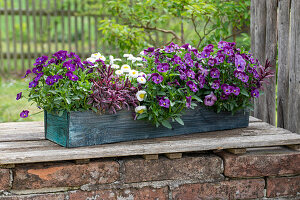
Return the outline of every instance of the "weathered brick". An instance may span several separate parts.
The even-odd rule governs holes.
[[[65,198],[65,194],[63,193],[53,193],[49,194],[40,194],[22,195],[8,196],[0,197],[0,200],[64,200]]]
[[[222,176],[223,168],[222,159],[214,155],[203,155],[196,157],[185,157],[178,159],[171,160],[167,158],[162,157],[157,160],[131,159],[126,159],[124,163],[125,163],[125,182],[129,183],[130,182],[157,181],[158,180],[187,180],[189,179],[198,180],[202,182],[210,182],[214,181],[223,180],[223,174]]]
[[[300,176],[297,176],[293,177],[281,177],[267,178],[267,197],[271,197],[288,196],[295,196],[298,194],[300,194]]]
[[[172,195],[174,200],[182,200],[209,199],[245,199],[260,198],[264,196],[264,188],[265,184],[264,179],[245,179],[243,180],[237,180],[225,181],[217,183],[210,183],[190,184],[182,185],[177,188],[173,189]]]
[[[11,170],[7,169],[1,169],[0,167],[0,190],[6,190],[10,188],[10,173],[9,171]]]
[[[270,149],[265,149],[251,150],[245,154],[241,155],[235,155],[224,151],[218,154],[224,159],[224,172],[225,176],[234,177],[248,177],[271,176],[296,174],[300,174],[300,152],[298,152],[282,148],[272,148]]]
[[[119,164],[114,161],[100,161],[96,162],[92,162],[87,164],[76,165],[72,163],[60,163],[48,165],[38,164],[24,165],[16,167],[15,169],[13,185],[13,189],[35,189],[49,187],[63,187],[80,186],[86,184],[97,184],[110,183],[118,180],[119,176]]]
[[[69,193],[70,200],[84,200],[88,199],[99,200],[113,200],[128,199],[143,200],[167,200],[168,198],[168,189],[167,187],[161,188],[155,189],[157,188],[146,187],[141,188],[137,189],[134,188],[119,190],[114,189],[114,190],[89,191],[74,191]]]

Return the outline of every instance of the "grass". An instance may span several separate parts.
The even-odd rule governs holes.
[[[25,95],[27,93],[26,90],[28,83],[26,80],[22,80],[18,79],[16,80],[12,79],[8,80],[1,80],[1,77],[0,80],[0,123],[3,122],[10,122],[33,121],[42,121],[43,119],[43,112],[42,112],[38,114],[33,114],[42,111],[35,106],[36,105],[31,105],[31,102],[28,102],[27,99],[23,98],[18,101],[16,101],[16,94],[20,92],[21,90]],[[23,110],[30,110],[29,117],[25,119],[20,118],[19,114]]]

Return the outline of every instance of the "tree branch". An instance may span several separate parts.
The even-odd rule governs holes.
[[[247,28],[242,29],[237,32],[235,32],[235,33],[231,35],[226,37],[227,38],[222,39],[224,40],[228,39],[234,36],[236,36],[245,31],[248,31],[249,30],[248,26]]]

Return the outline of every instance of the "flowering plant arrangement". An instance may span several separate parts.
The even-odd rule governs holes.
[[[32,70],[28,69],[24,77],[31,73],[36,75],[29,82],[29,101],[33,101],[40,107],[47,111],[61,114],[65,111],[78,111],[91,110],[103,114],[107,113],[112,114],[124,109],[134,110],[134,119],[142,119],[151,121],[157,126],[162,125],[168,128],[172,128],[170,120],[175,121],[184,126],[184,122],[181,118],[186,109],[193,109],[197,106],[206,106],[217,112],[226,111],[234,113],[240,109],[252,109],[251,98],[259,97],[262,85],[269,78],[273,76],[269,61],[263,67],[250,53],[236,48],[235,43],[220,41],[217,46],[209,44],[201,51],[186,44],[182,46],[173,43],[162,48],[149,48],[142,51],[140,57],[136,57],[130,54],[123,54],[127,61],[111,56],[107,59],[98,52],[83,61],[75,53],[64,51],[58,51],[50,58],[43,56],[37,59]],[[29,111],[25,110],[19,115],[24,118],[28,116]],[[22,97],[22,93],[17,94],[17,100]]]
[[[251,97],[257,98],[263,82],[268,78],[273,76],[269,63],[264,67],[250,54],[235,47],[235,43],[220,41],[217,47],[211,44],[207,45],[201,52],[187,44],[180,47],[173,43],[161,49],[147,48],[143,52],[146,63],[144,71],[148,75],[144,90],[147,97],[143,102],[143,106],[147,107],[147,112],[139,114],[138,119],[147,119],[154,122],[158,126],[161,124],[171,129],[170,119],[183,125],[184,123],[180,117],[185,109],[194,108],[198,105],[210,107],[216,112],[226,111],[235,112],[241,109],[252,109]]]

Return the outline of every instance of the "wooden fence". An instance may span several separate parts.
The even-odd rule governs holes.
[[[265,95],[262,95],[255,104],[254,116],[274,125],[277,117],[277,125],[295,132],[300,133],[300,0],[251,0],[251,45],[252,51],[262,64],[265,59],[269,59],[273,66],[273,70],[276,70],[276,58],[278,58],[278,68],[276,76],[271,80],[271,84],[265,88]],[[277,101],[276,98],[276,81],[277,83]],[[276,113],[276,105],[277,107],[277,116]]]
[[[50,55],[60,49],[78,52],[81,57],[86,57],[93,52],[101,50],[103,53],[111,50],[102,46],[102,49],[98,46],[101,35],[98,31],[98,21],[106,16],[91,14],[85,12],[84,1],[78,0],[4,0],[0,0],[0,75],[5,75],[9,73],[21,73],[32,65],[34,59],[43,54]]]

